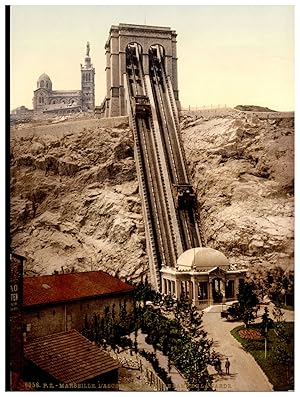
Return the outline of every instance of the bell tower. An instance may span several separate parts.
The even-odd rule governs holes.
[[[95,105],[95,70],[91,62],[90,53],[90,46],[89,42],[87,42],[85,62],[83,66],[81,63],[81,80],[82,102],[82,107],[84,111],[94,111]]]

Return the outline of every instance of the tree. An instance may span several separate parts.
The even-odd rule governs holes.
[[[247,282],[243,283],[239,285],[239,289],[238,300],[240,312],[240,317],[244,323],[247,329],[249,323],[253,321],[255,317],[254,314],[254,309],[255,307],[258,303],[259,302],[256,294],[254,290],[254,287],[253,282]]]
[[[251,275],[255,291],[261,300],[266,294],[277,306],[279,305],[288,304],[293,305],[294,285],[294,271],[284,271],[281,266],[276,266],[268,269],[264,268],[254,270]]]
[[[261,335],[267,338],[268,332],[272,327],[273,329],[273,321],[270,317],[269,315],[269,311],[267,307],[264,308],[264,313],[262,316],[262,320],[260,324]]]
[[[265,339],[265,359],[267,356],[267,346],[268,336],[268,332],[273,326],[273,321],[269,316],[269,311],[267,307],[265,307],[264,312],[264,313],[262,316],[262,320],[260,326],[260,330],[261,334]]]
[[[275,320],[274,325],[274,330],[276,334],[277,338],[272,350],[273,352],[273,358],[276,364],[281,366],[283,370],[282,373],[286,384],[289,384],[289,388],[291,391],[294,387],[293,370],[294,372],[294,335],[293,328],[289,328],[287,323],[283,320],[283,313],[280,307],[275,307],[273,311],[273,315]]]

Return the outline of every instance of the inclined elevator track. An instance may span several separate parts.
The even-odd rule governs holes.
[[[178,256],[185,250],[203,245],[203,238],[199,225],[197,206],[195,195],[187,174],[187,167],[180,135],[179,119],[171,82],[165,72],[163,54],[159,46],[151,47],[149,51],[149,71],[144,71],[138,46],[134,45],[127,48],[126,59],[126,74],[125,81],[130,107],[132,126],[135,144],[135,156],[138,172],[140,191],[142,198],[150,271],[151,281],[158,290],[160,289],[160,269],[162,265],[175,267]]]

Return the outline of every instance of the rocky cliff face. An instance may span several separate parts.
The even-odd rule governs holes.
[[[144,229],[133,154],[133,143],[130,130],[126,128],[99,128],[99,120],[72,121],[52,125],[31,125],[11,131],[11,223],[12,245],[14,251],[27,257],[26,274],[51,274],[55,271],[81,271],[102,269],[112,274],[118,273],[120,277],[137,278],[147,272]]]
[[[27,257],[26,274],[51,274],[56,271],[81,271],[101,269],[124,278],[138,279],[148,271],[144,228],[133,154],[132,134],[128,127],[121,125],[117,128],[100,128],[98,119],[83,119],[51,124],[28,124],[11,129],[11,226],[12,250]],[[241,112],[228,110],[219,114],[187,114],[182,117],[182,134],[191,175],[198,199],[208,245],[224,252],[232,263],[269,266],[275,264],[291,267],[293,254],[293,118],[263,119]]]
[[[249,267],[280,265],[285,268],[293,266],[294,203],[293,192],[294,174],[293,163],[294,143],[293,139],[294,127],[294,119],[285,114],[256,114],[231,110],[226,113],[186,114],[182,120],[182,133],[187,157],[194,186],[196,191],[208,245],[222,251],[233,263],[245,265]]]

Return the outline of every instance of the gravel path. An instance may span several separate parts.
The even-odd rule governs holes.
[[[182,376],[174,366],[171,366],[171,369],[169,373],[168,368],[168,358],[164,355],[158,350],[157,349],[156,356],[157,358],[161,367],[165,369],[168,373],[174,385],[176,391],[188,391],[187,387],[186,387],[184,378]],[[154,351],[153,347],[145,342],[145,335],[140,332],[139,332],[137,337],[138,347],[139,349],[143,349],[150,352],[154,352]]]
[[[255,361],[251,354],[244,351],[239,342],[229,333],[232,329],[243,323],[239,322],[228,322],[220,317],[221,306],[212,306],[204,311],[203,316],[203,327],[208,333],[208,337],[214,340],[214,347],[222,356],[222,371],[225,373],[224,363],[227,356],[230,362],[230,375],[217,375],[213,367],[209,367],[209,372],[214,375],[214,386],[217,391],[247,391],[258,392],[272,391],[273,388],[264,373]],[[294,317],[294,312],[284,311],[286,321],[293,321]],[[258,314],[261,315],[263,312],[263,307]]]

